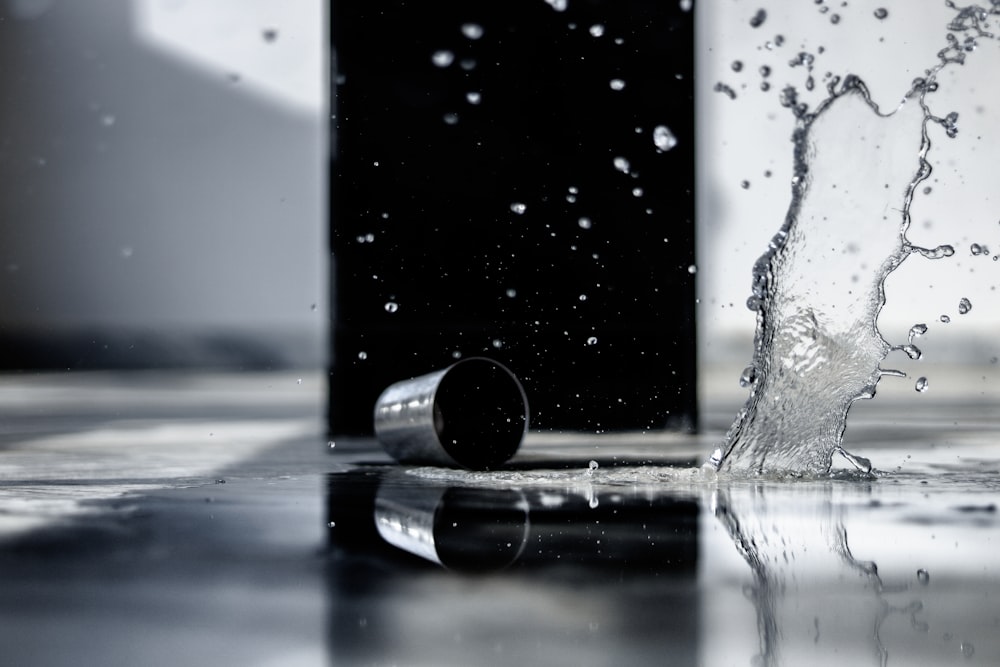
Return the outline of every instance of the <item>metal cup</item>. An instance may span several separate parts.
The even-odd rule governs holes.
[[[430,464],[486,470],[502,465],[515,454],[528,428],[529,414],[527,399],[522,386],[511,371],[496,361],[481,357],[472,357],[458,362],[442,370],[393,384],[383,391],[376,403],[374,414],[375,434],[387,452],[400,462]]]

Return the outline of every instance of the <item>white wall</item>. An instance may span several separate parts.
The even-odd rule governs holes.
[[[327,298],[327,132],[326,11],[320,0],[289,3],[278,0],[187,2],[180,0],[7,0],[0,4],[0,84],[4,90],[0,113],[0,333],[45,347],[47,341],[85,345],[78,355],[85,363],[174,364],[321,365],[326,356]]]

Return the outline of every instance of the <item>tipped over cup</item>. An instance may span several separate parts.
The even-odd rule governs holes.
[[[401,463],[438,465],[486,471],[501,466],[516,453],[528,429],[529,413],[527,398],[522,386],[514,374],[499,362],[483,357],[473,357],[456,362],[442,370],[394,383],[384,390],[376,402],[374,413],[375,435],[386,451]]]

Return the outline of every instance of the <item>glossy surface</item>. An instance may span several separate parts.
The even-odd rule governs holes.
[[[368,438],[328,443],[322,431],[320,376],[77,375],[0,378],[0,403],[4,411],[0,476],[0,638],[8,664],[467,665],[471,664],[888,665],[995,664],[1000,658],[1000,567],[996,564],[1000,467],[994,444],[998,422],[992,402],[952,407],[923,403],[922,419],[900,420],[894,402],[865,406],[849,445],[888,473],[868,478],[846,473],[818,480],[724,480],[691,466],[715,438],[645,435],[592,437],[533,434],[504,470],[481,472],[396,465]]]

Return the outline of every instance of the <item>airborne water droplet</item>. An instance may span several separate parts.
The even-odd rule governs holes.
[[[614,158],[613,163],[615,168],[619,171],[623,173],[629,173],[630,169],[630,163],[626,158],[618,156]]]
[[[586,342],[588,346],[592,346],[597,344],[599,342],[598,341],[597,337],[592,336],[588,338]]]
[[[616,91],[620,91],[624,89],[626,85],[624,80],[618,78],[610,80],[609,85],[611,89]]]
[[[917,578],[919,582],[923,585],[928,585],[930,577],[928,571],[922,568],[917,570]]]
[[[915,384],[915,391],[922,393],[927,391],[929,387],[929,383],[926,377],[921,376],[917,380]]]
[[[519,202],[513,202],[510,206],[511,211],[516,214],[521,215],[525,213],[527,208],[526,204]]]
[[[461,26],[461,30],[464,36],[472,40],[478,40],[483,36],[484,32],[483,28],[479,24],[473,23],[466,23]]]
[[[438,50],[432,54],[432,61],[435,66],[442,68],[450,66],[454,60],[454,55],[451,51],[445,50]]]
[[[667,152],[676,146],[678,142],[676,137],[670,129],[664,125],[657,125],[653,131],[653,140],[656,147],[660,152]]]
[[[386,312],[391,313],[395,313],[399,310],[399,305],[395,302],[389,301],[384,304],[384,308]]]
[[[599,37],[603,35],[605,31],[604,25],[599,24],[593,24],[589,29],[589,33],[594,37]]]
[[[908,334],[908,342],[912,343],[913,339],[917,337],[921,336],[927,333],[928,329],[927,325],[923,323],[919,323],[912,326]]]
[[[588,472],[587,470],[588,475],[592,475],[599,467],[598,462],[594,460],[590,460],[588,464]]]
[[[767,17],[766,9],[759,9],[750,20],[750,26],[754,28],[758,27],[764,23]]]
[[[743,370],[739,380],[740,387],[748,388],[754,384],[757,378],[757,371],[756,366],[750,365]]]
[[[884,20],[888,15],[888,10],[880,7],[874,11],[874,16],[880,20]]]
[[[963,297],[960,301],[958,307],[958,312],[963,315],[968,313],[972,309],[972,305],[969,299]]]

